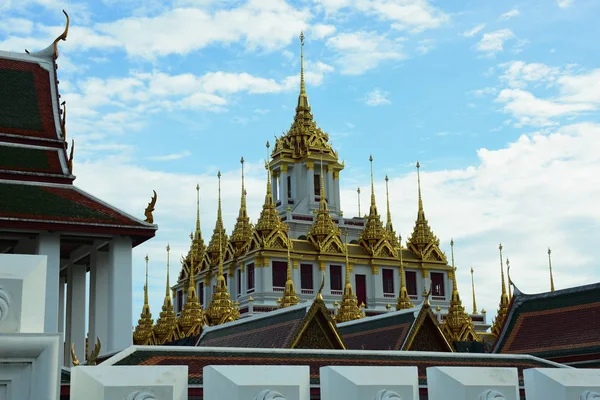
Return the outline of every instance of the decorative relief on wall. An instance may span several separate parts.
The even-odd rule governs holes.
[[[152,394],[147,392],[141,391],[135,391],[128,395],[124,400],[156,400],[156,397]]]
[[[281,394],[275,391],[273,391],[269,389],[265,389],[260,392],[254,399],[255,400],[286,400],[284,396]]]
[[[373,396],[373,400],[401,400],[401,398],[398,393],[385,389],[381,389],[383,390],[378,391],[374,397]]]
[[[600,400],[600,393],[586,390],[587,391],[582,392],[579,397],[579,400]]]
[[[478,399],[481,400],[505,400],[505,398],[503,394],[497,391],[493,390],[486,390],[480,394]]]
[[[10,309],[10,307],[11,303],[9,294],[1,287],[0,288],[0,323],[1,325],[3,321],[7,319]]]

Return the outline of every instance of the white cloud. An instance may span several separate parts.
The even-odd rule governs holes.
[[[418,42],[417,48],[416,46],[416,51],[418,54],[423,55],[428,53],[433,49],[435,48],[434,41],[433,39],[423,39]]]
[[[567,8],[573,4],[574,0],[557,0],[557,3],[560,8]]]
[[[504,69],[503,73],[500,77],[501,80],[507,82],[508,85],[513,88],[525,88],[528,84],[532,83],[536,85],[542,84],[551,85],[555,82],[561,72],[560,68],[554,67],[550,67],[544,64],[538,63],[526,63],[522,61],[511,61],[511,62],[500,64],[499,67]]]
[[[401,48],[401,40],[396,40],[390,39],[383,35],[372,32],[359,31],[354,33],[342,33],[328,39],[326,45],[337,53],[336,61],[341,70],[341,73],[349,75],[358,75],[375,68],[382,62],[390,60],[399,60],[404,58]]]
[[[485,88],[473,90],[468,92],[467,93],[475,97],[483,97],[489,95],[493,95],[497,93],[497,89],[494,87],[485,87]]]
[[[191,151],[185,150],[184,151],[177,153],[168,154],[164,155],[147,157],[147,159],[155,161],[170,161],[177,160],[188,157],[193,153],[189,152]]]
[[[391,22],[392,28],[399,30],[406,30],[412,32],[420,32],[429,29],[438,28],[449,20],[449,16],[445,13],[432,5],[426,0],[404,0],[400,1],[392,0],[361,0],[357,1],[343,0],[312,0],[318,4],[328,13],[335,13],[341,10],[348,8],[355,12],[369,15],[373,15],[384,21]]]
[[[503,108],[504,112],[510,113],[519,120],[517,126],[529,125],[536,126],[545,126],[557,124],[551,119],[568,115],[575,115],[584,111],[590,111],[595,108],[591,105],[583,103],[575,104],[566,104],[555,101],[536,98],[532,93],[518,89],[503,89],[499,94],[495,101],[505,104]]]
[[[485,26],[485,24],[480,24],[469,30],[462,33],[462,36],[468,37],[472,37],[473,36],[480,32]]]
[[[365,103],[370,106],[377,106],[390,103],[390,100],[387,98],[388,94],[387,92],[384,92],[377,88],[375,88],[365,96]]]
[[[561,100],[568,102],[578,103],[576,102],[592,103],[600,106],[600,69],[596,69],[581,75],[565,75],[558,78],[558,85],[560,86]]]
[[[33,22],[29,20],[22,18],[12,18],[3,18],[0,21],[0,32],[4,32],[6,34],[14,34],[27,35],[31,33],[33,29]]]
[[[330,36],[334,34],[336,30],[336,27],[332,25],[322,24],[314,24],[310,29],[311,38],[320,39]]]
[[[502,29],[489,33],[485,33],[479,42],[475,46],[476,50],[486,53],[488,55],[493,55],[499,52],[504,50],[504,42],[511,39],[515,39],[515,36],[511,30],[507,29]]]
[[[499,20],[507,20],[509,19],[517,16],[521,14],[520,13],[519,10],[515,9],[512,10],[507,12],[501,15],[500,14]]]

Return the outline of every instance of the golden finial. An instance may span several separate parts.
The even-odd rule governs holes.
[[[196,230],[196,234],[199,239],[201,237],[200,218],[200,212],[199,197],[199,193],[200,187],[198,183],[196,187],[197,193],[197,207]]]
[[[348,246],[348,229],[345,229],[344,236],[345,266],[345,285],[341,303],[337,309],[336,315],[334,317],[335,323],[340,323],[354,320],[362,318],[365,316],[361,307],[359,307],[357,298],[353,291],[352,285],[350,279],[350,266]]]
[[[396,310],[408,309],[414,307],[414,305],[411,301],[407,291],[405,277],[405,272],[403,263],[402,244],[402,236],[400,235],[398,236],[399,246],[399,250],[398,250],[400,258],[400,293],[398,299],[397,298]]]
[[[290,248],[292,245],[291,239],[288,239],[287,248],[287,276],[285,288],[284,292],[282,297],[277,300],[280,305],[279,307],[283,308],[291,306],[298,304],[299,300],[295,290],[293,281],[292,276],[292,265],[290,252]]]
[[[71,175],[73,173],[73,169],[74,151],[74,140],[72,140],[72,143],[69,158],[67,162],[68,166],[68,170]]]
[[[64,30],[63,33],[56,38],[53,43],[54,54],[54,58],[57,59],[58,57],[58,42],[61,40],[66,41],[68,33],[70,23],[70,19],[69,16],[65,10],[62,10],[66,17],[66,25]]]
[[[472,289],[473,307],[473,314],[477,314],[476,299],[475,293],[474,278],[474,270],[471,266],[470,273],[471,271],[472,283]]]
[[[324,272],[322,275],[322,281],[317,293],[315,300],[316,301],[324,302],[324,300],[322,296],[322,291],[324,287],[325,277]]]
[[[67,139],[66,126],[66,118],[67,114],[66,107],[66,101],[64,101],[61,103],[62,109],[62,117],[60,121],[61,129],[63,133],[63,139],[66,143]]]
[[[552,271],[551,256],[551,250],[549,247],[547,253],[548,254],[549,268],[550,276],[550,280],[551,292],[555,291],[554,284]]]
[[[149,258],[147,254],[145,257],[145,277],[144,296],[144,305],[148,305],[149,301],[148,300],[148,266]]]
[[[360,195],[361,191],[359,186],[357,189],[358,207],[358,217],[360,218],[362,217],[360,203]]]
[[[507,272],[508,290],[508,296],[509,302],[512,298],[512,281],[511,281],[509,272],[510,268],[510,262],[508,258],[506,260]]]
[[[170,292],[170,245],[168,244],[166,248],[167,254],[167,262],[166,266],[167,270],[166,281],[166,297],[170,298],[171,297]]]
[[[374,184],[373,163],[373,158],[371,154],[369,158],[370,164],[371,184],[371,215],[376,214],[376,208],[375,204],[376,204],[374,188]],[[372,211],[375,209],[375,212]]]
[[[244,165],[245,161],[242,156],[240,160],[241,166],[241,198],[239,214],[234,229],[231,234],[230,241],[234,246],[236,256],[240,256],[243,252],[246,244],[251,239],[252,233],[252,227],[249,218],[247,214],[246,197]]]
[[[304,62],[303,49],[305,36],[304,36],[303,32],[300,33],[301,51],[301,86],[300,90],[301,96],[306,94],[305,84],[304,75]],[[299,100],[299,106],[301,105]]]
[[[75,368],[75,366],[79,366],[80,364],[75,352],[74,347],[74,343],[72,343],[71,346],[71,356],[72,364]]]
[[[501,276],[502,284],[501,282],[502,288],[501,296],[504,297],[502,298],[507,297],[505,281],[503,266],[503,260],[502,253],[503,247],[501,243],[499,245],[499,252],[501,268]]]
[[[502,329],[507,315],[509,303],[509,298],[507,294],[504,275],[503,259],[502,252],[503,247],[502,244],[499,244],[499,251],[501,270],[501,297],[499,307],[496,318],[492,326],[491,331],[494,336],[498,337]],[[509,266],[509,264],[506,265]]]
[[[155,205],[157,200],[157,195],[155,191],[153,189],[153,196],[148,204],[148,205],[145,210],[144,213],[146,217],[145,222],[152,224],[154,223],[153,216],[153,214],[152,214],[155,209]]]
[[[386,309],[389,311],[391,309],[391,305],[390,304],[386,304]]]
[[[148,266],[149,258],[147,254],[144,259],[145,261],[145,274],[144,297],[144,302],[141,314],[133,333],[133,342],[137,345],[146,345],[150,344],[152,333],[153,320],[149,305],[148,296]]]
[[[97,341],[92,351],[89,356],[85,355],[87,362],[87,366],[95,366],[97,363],[97,358],[99,354],[101,347],[101,343],[98,337]],[[75,353],[74,346],[74,342],[71,345],[71,357],[73,366],[79,366],[80,363]]]

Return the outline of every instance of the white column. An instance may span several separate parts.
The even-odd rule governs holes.
[[[272,175],[271,178],[271,188],[274,201],[276,204],[280,196],[277,183],[277,177],[276,177]]]
[[[307,169],[307,177],[306,182],[307,186],[307,193],[308,201],[307,205],[310,210],[310,205],[314,203],[314,190],[313,186],[314,182],[314,167],[313,167],[309,169]]]
[[[95,250],[90,256],[90,293],[89,336],[90,344],[95,343],[98,337],[103,344],[100,355],[108,353],[105,344],[108,338],[108,267],[108,252]],[[92,286],[94,290],[92,293]]]
[[[59,280],[58,291],[59,295],[58,312],[58,332],[65,334],[64,333],[65,319],[65,288],[66,282],[65,277],[60,277]],[[63,338],[64,339],[64,334]]]
[[[381,268],[379,268],[379,272],[380,273],[376,274],[371,273],[372,278],[373,294],[373,298],[375,302],[372,307],[377,307],[379,302],[383,299],[383,291],[382,272]]]
[[[108,289],[107,293],[108,297],[107,301],[108,305],[107,309],[108,315],[106,346],[107,353],[111,353],[123,350],[132,345],[132,245],[131,238],[118,236],[112,239],[109,244],[108,265]]]
[[[68,284],[67,291],[67,319],[66,334],[67,338],[66,342],[68,350],[73,342],[74,344],[75,353],[82,364],[85,359],[86,317],[85,301],[86,299],[86,270],[85,266],[69,264],[67,268],[67,280]],[[72,366],[69,356],[67,366]]]
[[[287,178],[288,174],[287,169],[287,165],[282,165],[281,171],[280,174],[280,183],[281,191],[280,198],[282,206],[282,207],[287,208],[288,202],[288,187]]]
[[[339,173],[341,173],[341,171],[338,172],[338,177],[337,179],[333,179],[333,196],[335,200],[335,204],[336,208],[337,211],[341,211],[340,191],[339,184]]]
[[[270,258],[268,262],[269,263],[261,268],[262,276],[261,291],[264,292],[268,292],[272,291],[272,262]]]
[[[55,333],[59,332],[58,328],[59,302],[59,295],[58,284],[60,268],[60,234],[41,233],[38,237],[37,248],[37,254],[47,256],[47,268],[46,283],[45,306],[44,333]]]
[[[328,202],[328,208],[331,210],[337,210],[337,207],[335,201],[333,182],[333,169],[332,169],[328,166],[325,173],[326,175],[326,186],[327,184],[326,193],[326,198]]]

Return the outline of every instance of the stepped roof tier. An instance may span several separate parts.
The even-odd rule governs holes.
[[[129,215],[85,192],[73,186],[74,141],[69,145],[67,141],[66,122],[67,110],[65,102],[60,103],[59,87],[57,73],[58,43],[68,37],[69,20],[68,16],[65,30],[51,45],[42,51],[21,53],[0,51],[0,79],[3,84],[0,94],[0,224],[15,229],[27,229],[61,231],[76,233],[101,233],[131,235],[135,246],[154,236],[157,227],[150,222],[146,222]]]

